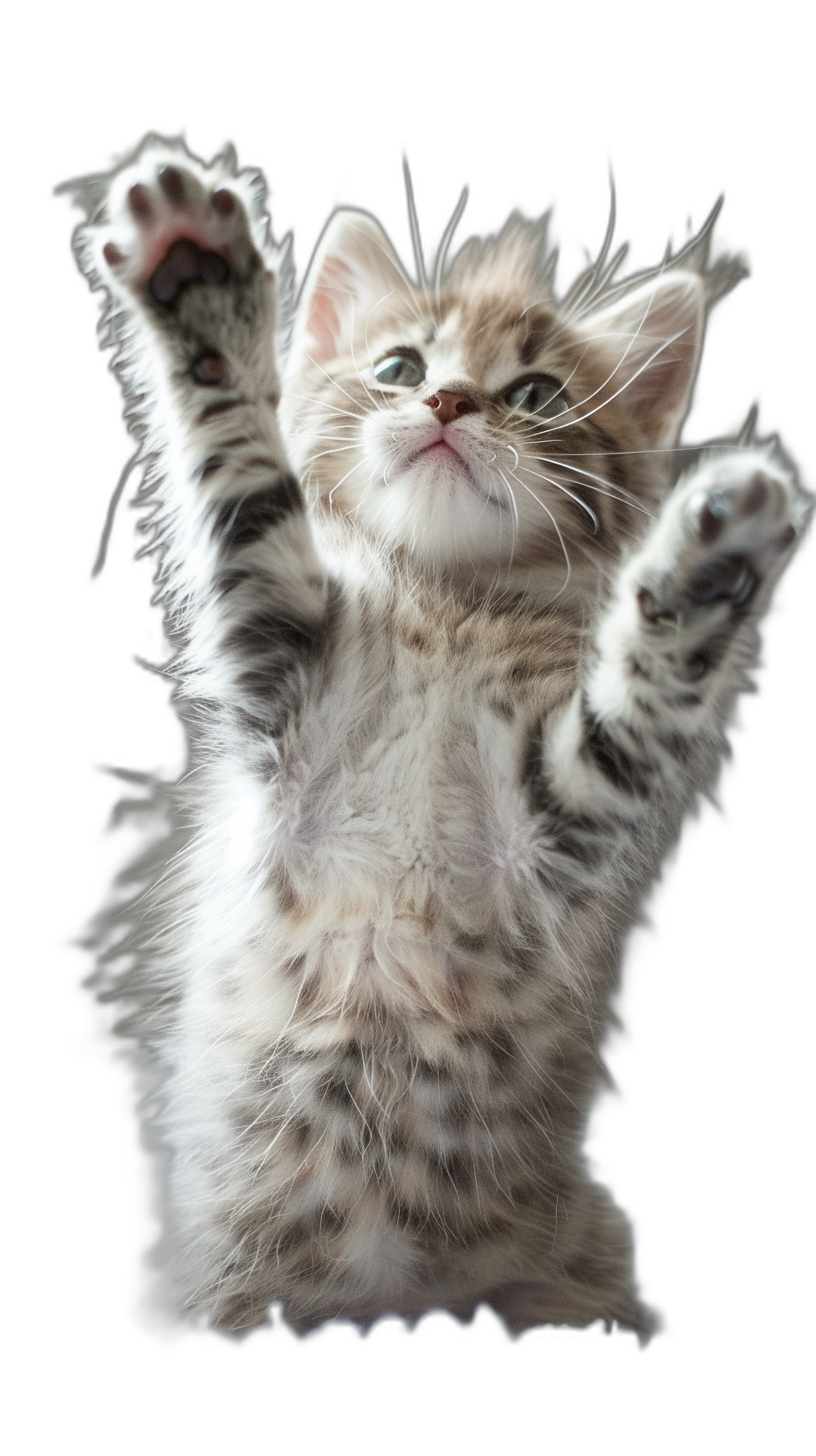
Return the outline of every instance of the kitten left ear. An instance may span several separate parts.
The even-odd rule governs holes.
[[[349,351],[356,339],[363,339],[378,309],[396,293],[404,296],[412,294],[412,287],[387,236],[374,218],[361,210],[342,209],[332,216],[316,249],[305,279],[298,305],[292,344],[292,363],[297,369],[307,355],[321,366]]]
[[[704,327],[706,290],[699,273],[676,271],[654,279],[580,321],[577,331],[603,354],[609,371],[602,395],[607,399],[617,395],[653,448],[670,448],[675,445],[688,407],[692,388],[697,371]]]

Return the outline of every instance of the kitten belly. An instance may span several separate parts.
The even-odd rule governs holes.
[[[348,914],[343,924],[311,929],[307,943],[280,918],[266,954],[258,943],[235,946],[227,964],[200,973],[182,1011],[177,1074],[170,1089],[170,1139],[176,1151],[174,1203],[180,1212],[179,1239],[192,1270],[186,1297],[228,1328],[250,1327],[273,1300],[283,1300],[288,1320],[302,1328],[338,1314],[365,1320],[389,1311],[411,1317],[438,1303],[465,1316],[488,1291],[519,1278],[539,1279],[561,1261],[575,1186],[576,1111],[596,1075],[594,1037],[587,1034],[586,1010],[548,959],[524,960],[530,945],[518,948],[515,960],[490,937],[461,935],[447,943],[413,917],[358,918]],[[217,1287],[205,1287],[216,1269]]]
[[[541,896],[539,835],[518,778],[519,745],[500,722],[481,728],[479,711],[453,712],[449,682],[444,699],[429,688],[376,715],[376,733],[354,737],[337,701],[267,783],[232,764],[212,772],[209,823],[192,863],[194,909],[180,920],[196,927],[197,943],[184,946],[186,992],[179,1016],[168,1112],[168,1140],[178,1151],[174,1195],[190,1277],[188,1299],[212,1307],[219,1321],[233,1328],[263,1318],[263,1304],[283,1298],[292,1321],[303,1324],[344,1312],[361,1319],[390,1309],[411,1315],[437,1302],[461,1309],[507,1279],[531,1277],[549,1263],[560,1197],[563,1217],[570,1139],[566,1131],[555,1169],[552,1156],[553,1119],[574,1117],[575,1089],[563,1077],[567,1054],[574,1066],[587,1015],[558,951],[557,908]],[[203,1291],[202,1280],[218,1268],[218,1291]]]
[[[552,1166],[552,1068],[564,1065],[540,1018],[506,1020],[520,996],[481,945],[465,947],[457,979],[452,952],[408,920],[348,925],[315,941],[308,952],[293,954],[281,925],[278,962],[266,959],[256,944],[235,947],[228,979],[213,965],[189,992],[181,1017],[167,1116],[174,1149],[174,1203],[180,1211],[179,1239],[189,1271],[189,1301],[210,1306],[218,1322],[234,1328],[254,1323],[272,1300],[283,1300],[292,1323],[303,1326],[343,1313],[362,1320],[390,1310],[410,1316],[437,1302],[465,1313],[487,1290],[519,1274],[537,1275],[548,1262],[565,1185]],[[202,1282],[217,1269],[217,1289],[206,1290]],[[550,1081],[542,1114],[542,1077]]]
[[[437,929],[441,940],[457,932],[486,932],[520,896],[536,896],[533,880],[540,855],[539,836],[520,777],[523,742],[520,733],[472,700],[471,684],[451,681],[449,663],[425,672],[401,681],[398,676],[375,696],[364,691],[331,694],[287,759],[263,817],[276,828],[265,852],[278,877],[280,908],[292,919],[312,923],[321,934],[332,926],[372,922],[380,938],[391,922],[413,920],[427,933]],[[358,715],[358,701],[368,698],[364,715]]]
[[[389,1312],[412,1318],[440,1306],[466,1319],[485,1298],[516,1328],[545,1318],[583,1325],[599,1317],[646,1329],[632,1287],[627,1223],[602,1191],[588,1183],[580,1149],[587,1106],[600,1079],[597,1043],[604,1015],[592,986],[592,940],[573,933],[570,964],[561,963],[556,938],[529,919],[516,937],[511,919],[497,916],[489,933],[443,932],[447,907],[432,927],[420,915],[345,905],[345,915],[334,919],[330,897],[318,897],[307,916],[280,906],[256,864],[239,917],[221,913],[213,902],[188,921],[210,928],[185,976],[186,990],[169,1043],[164,1128],[172,1149],[173,1259],[181,1302],[229,1330],[243,1331],[265,1319],[270,1303],[281,1301],[288,1321],[301,1331],[338,1316],[366,1322]]]

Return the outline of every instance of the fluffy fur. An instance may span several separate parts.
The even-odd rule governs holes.
[[[80,267],[107,296],[106,325],[147,476],[141,494],[175,659],[171,667],[190,744],[190,770],[161,796],[172,828],[133,873],[134,897],[100,923],[105,994],[124,998],[161,1090],[153,1122],[169,1155],[165,1260],[178,1305],[235,1332],[261,1322],[275,1299],[300,1331],[338,1315],[366,1323],[391,1310],[410,1319],[435,1306],[465,1317],[489,1301],[515,1331],[541,1322],[617,1322],[647,1337],[655,1319],[637,1297],[628,1222],[587,1172],[581,1148],[625,936],[689,805],[714,784],[730,709],[756,653],[758,620],[805,527],[810,503],[777,445],[745,438],[689,454],[676,447],[697,367],[708,305],[742,276],[738,261],[709,262],[710,225],[680,254],[621,284],[609,248],[559,301],[544,226],[513,215],[496,238],[469,241],[449,263],[445,241],[429,284],[412,282],[378,223],[366,213],[341,211],[328,224],[292,318],[288,255],[269,242],[260,177],[237,170],[231,152],[205,167],[181,145],[151,137],[114,172],[75,185],[88,217],[75,238]],[[280,308],[290,343],[281,391],[274,344]]]

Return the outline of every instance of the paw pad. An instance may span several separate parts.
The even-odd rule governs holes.
[[[142,221],[148,220],[152,216],[153,210],[149,192],[146,186],[138,183],[129,188],[128,199],[129,207],[134,217]]]
[[[811,508],[810,497],[798,486],[790,470],[769,443],[746,449],[736,445],[732,451],[708,455],[678,488],[655,527],[651,561],[644,562],[636,596],[641,619],[656,631],[684,634],[705,621],[724,622],[723,606],[738,612],[749,605],[762,588],[779,574],[788,554],[807,524]]]
[[[746,605],[756,588],[759,578],[746,559],[738,557],[723,557],[707,564],[693,576],[686,589],[687,596],[696,604],[705,604],[720,600],[727,600],[737,607]]]
[[[703,559],[691,570],[687,594],[696,604],[728,599],[736,605],[743,605],[749,600],[760,580],[794,541],[798,533],[796,523],[800,492],[782,473],[775,475],[770,459],[759,468],[749,469],[740,478],[737,460],[717,468],[709,488],[693,490],[684,507],[686,521],[698,553]]]
[[[218,253],[203,250],[188,239],[180,239],[173,243],[164,259],[149,277],[149,291],[157,301],[163,303],[173,302],[181,288],[186,284],[197,281],[214,284],[223,284],[229,275],[229,267],[225,259]]]
[[[185,193],[184,176],[180,169],[174,166],[169,165],[160,169],[158,176],[159,183],[165,195],[174,206],[181,206],[185,199]]]
[[[255,207],[242,176],[219,176],[217,168],[207,169],[190,156],[178,157],[164,145],[146,150],[127,170],[114,177],[109,201],[110,223],[101,230],[99,253],[120,287],[145,289],[154,302],[170,306],[183,288],[192,283],[224,284],[232,274],[245,274],[260,251],[254,239],[248,208]]]
[[[200,357],[193,368],[193,376],[197,383],[204,385],[220,385],[224,383],[227,375],[227,363],[220,354],[213,352],[207,352]]]

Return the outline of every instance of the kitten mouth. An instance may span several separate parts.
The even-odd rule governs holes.
[[[411,455],[407,463],[412,464],[421,457],[440,460],[447,459],[456,462],[464,471],[468,471],[468,464],[460,452],[451,441],[443,425],[438,430],[433,438],[419,446]]]
[[[483,504],[502,510],[502,504],[497,498],[490,487],[480,480],[480,474],[474,471],[471,462],[452,440],[444,426],[436,431],[432,438],[413,449],[402,468],[407,469],[425,464],[432,470],[440,470],[439,483],[446,485],[449,490],[461,486]],[[431,487],[436,483],[431,476]]]
[[[413,450],[402,469],[425,465],[433,471],[439,470],[439,484],[447,487],[448,492],[462,487],[483,505],[502,510],[502,504],[488,484],[480,479],[480,473],[474,472],[471,463],[449,437],[443,425],[431,438]],[[430,483],[432,489],[436,482],[432,475]]]
[[[465,466],[465,462],[453,446],[446,440],[440,439],[425,447],[420,453],[429,456],[433,456],[437,458],[449,458],[457,461],[460,465]]]

